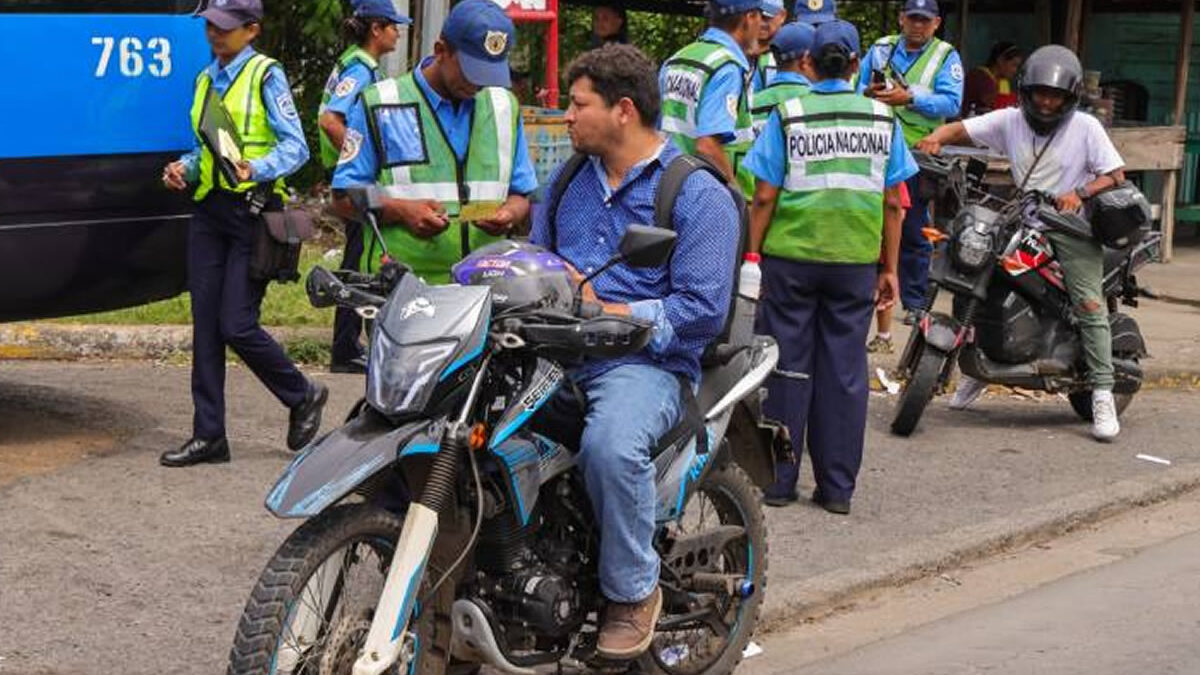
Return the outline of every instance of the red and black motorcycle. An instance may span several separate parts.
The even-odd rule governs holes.
[[[937,231],[929,233],[942,244],[932,266],[927,310],[921,314],[903,353],[897,370],[905,382],[891,426],[893,434],[910,436],[935,393],[946,386],[956,362],[963,373],[984,382],[1066,394],[1075,412],[1086,421],[1092,420],[1091,397],[1080,334],[1054,248],[1046,233],[1052,230],[1091,239],[1093,226],[1079,214],[1057,212],[1052,196],[1031,192],[1003,199],[983,185],[986,163],[970,156],[941,157],[917,154],[925,186],[935,197]],[[1139,291],[1134,273],[1158,256],[1161,234],[1142,229],[1133,239],[1140,240],[1121,249],[1105,249],[1103,290],[1113,337],[1114,392],[1118,413],[1127,407],[1143,382],[1139,360],[1148,354],[1137,321],[1118,310],[1121,304],[1136,307]],[[932,311],[937,294],[943,290],[954,293],[952,314]]]

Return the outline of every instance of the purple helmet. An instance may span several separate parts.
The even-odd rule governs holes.
[[[453,280],[460,285],[486,285],[491,287],[494,306],[499,310],[517,307],[571,310],[574,292],[565,261],[555,254],[532,244],[505,239],[476,250],[453,267],[451,273]]]

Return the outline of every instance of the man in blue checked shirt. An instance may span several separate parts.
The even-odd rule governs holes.
[[[584,289],[586,299],[602,302],[605,312],[654,322],[653,340],[643,352],[625,358],[588,362],[570,375],[585,395],[587,407],[578,458],[600,528],[600,588],[609,602],[598,638],[598,651],[606,658],[621,660],[635,657],[649,646],[662,605],[658,557],[652,545],[655,522],[655,476],[649,453],[661,437],[678,423],[683,411],[681,386],[695,386],[700,379],[700,357],[707,344],[721,333],[730,303],[739,235],[739,216],[728,188],[711,174],[697,171],[686,178],[672,213],[678,244],[668,265],[647,270],[617,265]],[[555,213],[539,212],[530,240],[559,254],[584,275],[595,270],[616,253],[628,225],[653,223],[656,191],[666,166],[682,152],[654,130],[660,104],[653,63],[633,46],[610,44],[582,55],[569,69],[570,104],[565,117],[575,150],[589,156],[574,175],[555,174],[553,184],[565,181]],[[565,393],[551,403],[539,424],[560,429],[580,419]]]
[[[950,44],[934,36],[941,24],[937,0],[907,0],[900,16],[901,33],[882,38],[873,45],[860,64],[858,90],[893,107],[910,148],[960,112],[963,94],[964,74],[960,56]],[[901,247],[900,276],[903,306],[908,312],[904,322],[911,325],[917,313],[924,309],[932,245],[921,232],[930,222],[928,202],[920,196],[918,177],[910,179],[908,188],[913,202],[904,219]],[[872,74],[881,70],[887,81],[873,81]],[[895,74],[900,74],[903,81],[896,79]]]
[[[280,208],[286,195],[283,178],[301,168],[309,155],[297,112],[282,66],[274,60],[256,52],[250,44],[261,33],[262,0],[213,0],[200,16],[206,20],[206,34],[216,59],[198,75],[191,117],[197,140],[195,149],[164,168],[162,180],[170,189],[183,190],[195,185],[196,212],[189,229],[188,275],[193,321],[192,393],[194,404],[193,437],[180,447],[159,457],[162,465],[176,467],[205,462],[226,462],[230,457],[225,428],[224,390],[226,345],[232,349],[290,412],[287,447],[299,451],[316,434],[327,395],[326,386],[308,380],[288,358],[281,347],[258,324],[259,311],[268,281],[249,277],[255,234],[261,226],[248,201],[249,194],[269,190],[268,207]],[[240,157],[200,142],[200,122],[212,97],[219,97],[241,136]],[[235,169],[228,177],[217,161],[229,161]]]

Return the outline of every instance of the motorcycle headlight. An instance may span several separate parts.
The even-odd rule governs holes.
[[[386,414],[393,415],[420,411],[425,407],[447,362],[458,346],[456,341],[444,341],[402,346],[391,341],[381,329],[373,332],[367,379],[367,401],[374,408]]]
[[[954,250],[954,261],[960,267],[969,271],[978,271],[990,262],[992,251],[992,239],[989,233],[980,233],[976,227],[970,227],[963,230],[956,239]]]

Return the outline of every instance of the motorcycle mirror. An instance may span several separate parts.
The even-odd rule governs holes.
[[[676,245],[677,235],[673,230],[636,224],[628,226],[621,240],[618,248],[625,263],[636,268],[658,267],[667,263]]]
[[[321,308],[335,305],[337,296],[345,286],[330,271],[320,266],[315,266],[310,272],[306,281],[306,292],[313,307]]]

